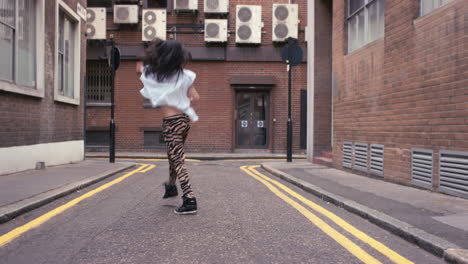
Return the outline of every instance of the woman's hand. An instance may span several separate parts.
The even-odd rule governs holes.
[[[188,90],[188,97],[191,102],[193,101],[197,101],[201,98],[200,97],[197,91],[194,86],[191,86]]]

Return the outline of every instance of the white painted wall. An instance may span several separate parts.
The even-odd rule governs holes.
[[[314,145],[314,85],[315,59],[314,61],[315,49],[315,0],[308,0],[307,5],[307,19],[308,23],[307,28],[307,57],[307,112],[307,159],[310,161],[313,161]]]
[[[0,175],[18,172],[33,169],[35,170],[36,162],[45,162],[46,166],[65,164],[84,160],[84,140],[78,140],[76,141],[71,141],[41,144],[0,148]]]

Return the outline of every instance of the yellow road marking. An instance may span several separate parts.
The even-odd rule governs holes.
[[[259,167],[261,167],[257,165],[255,166],[250,166],[248,169],[265,180],[270,182],[274,184],[285,191],[289,194],[305,204],[314,210],[325,216],[334,222],[348,232],[357,238],[366,243],[387,257],[394,262],[400,264],[412,264],[413,262],[403,257],[380,242],[374,239],[358,229],[351,225],[341,218],[317,204],[309,200],[277,181],[272,179],[254,169]]]
[[[297,210],[313,223],[316,226],[333,239],[352,254],[363,262],[367,264],[372,264],[377,263],[381,264],[381,262],[376,259],[346,237],[341,234],[318,217],[301,205],[284,194],[275,187],[270,183],[247,169],[248,166],[242,166],[241,169],[248,174],[262,183],[269,188],[271,192],[272,192]]]
[[[149,165],[148,167],[140,171],[141,173],[145,173],[150,170],[154,168],[155,167],[157,166],[155,165]]]
[[[131,171],[120,177],[97,188],[88,192],[81,196],[76,198],[61,206],[56,208],[41,216],[31,221],[26,224],[15,229],[1,236],[0,237],[0,247],[1,247],[8,243],[17,238],[21,235],[30,230],[38,227],[49,220],[82,201],[122,181],[127,178],[136,173],[143,173],[149,170],[148,168],[152,169],[154,165],[147,166],[151,164],[140,164],[141,166],[135,170]],[[146,168],[144,172],[142,169]]]

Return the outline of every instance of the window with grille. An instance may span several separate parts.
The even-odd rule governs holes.
[[[110,138],[110,134],[108,129],[102,129],[98,130],[87,130],[86,133],[86,146],[89,147],[101,147],[105,146],[105,147],[109,146]]]
[[[427,14],[436,9],[451,1],[452,0],[421,0],[421,14],[422,16]]]
[[[348,0],[348,11],[347,15],[348,33],[348,52],[351,52],[383,36],[384,34],[384,0]]]
[[[145,131],[144,132],[144,148],[150,148],[148,149],[157,148],[163,148],[165,147],[165,143],[163,135],[162,130],[147,130]]]
[[[87,87],[87,102],[110,102],[111,90],[111,82],[112,80],[111,69],[108,65],[107,61],[87,61],[87,71],[86,75]]]

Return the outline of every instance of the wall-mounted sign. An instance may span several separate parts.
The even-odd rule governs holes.
[[[259,128],[263,128],[264,126],[264,121],[257,121],[257,127]]]
[[[241,127],[243,128],[247,128],[248,126],[248,121],[246,120],[242,120],[241,123]]]

